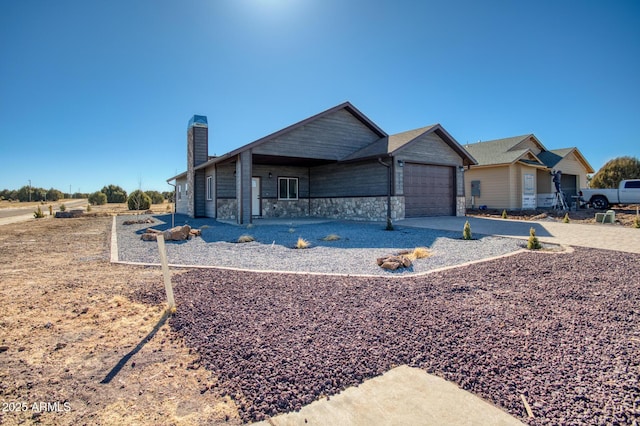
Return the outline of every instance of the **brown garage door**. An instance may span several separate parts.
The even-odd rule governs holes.
[[[405,216],[408,217],[431,216],[450,216],[454,214],[454,171],[453,167],[428,165],[421,164],[405,163],[404,174]]]

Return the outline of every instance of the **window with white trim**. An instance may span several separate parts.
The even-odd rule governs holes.
[[[278,180],[278,200],[298,200],[298,178],[294,178],[280,177]]]
[[[206,199],[210,201],[211,200],[213,200],[213,180],[212,176],[207,176],[206,179]]]
[[[177,187],[177,200],[181,200],[181,184],[178,184]]]

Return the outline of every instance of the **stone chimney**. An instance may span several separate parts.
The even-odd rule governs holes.
[[[186,191],[187,203],[187,214],[191,217],[201,217],[205,216],[205,170],[194,170],[199,165],[205,163],[208,159],[208,125],[206,116],[198,115],[194,115],[189,121],[187,133],[187,187]]]

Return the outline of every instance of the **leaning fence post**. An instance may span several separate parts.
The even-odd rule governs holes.
[[[164,235],[160,232],[157,236],[157,240],[161,263],[164,279],[165,288],[166,292],[168,305],[168,309],[170,312],[175,310],[175,304],[172,285],[171,280],[170,272],[169,271],[167,257],[164,239]]]

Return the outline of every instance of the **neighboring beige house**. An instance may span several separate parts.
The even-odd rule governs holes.
[[[580,188],[587,186],[587,175],[595,171],[576,147],[548,151],[541,142],[532,134],[519,136],[465,145],[464,147],[478,163],[465,171],[465,190],[467,207],[476,208],[483,206],[500,209],[532,209],[552,206],[554,200],[555,188],[552,178],[552,171],[562,171],[561,188],[569,205],[574,202]]]

